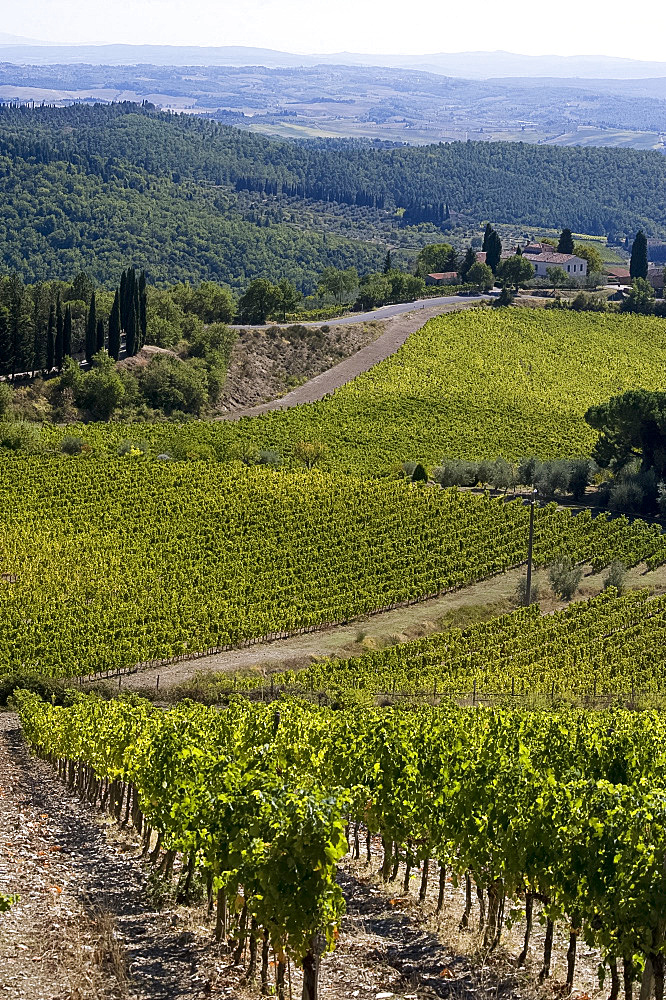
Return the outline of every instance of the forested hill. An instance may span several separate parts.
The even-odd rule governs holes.
[[[399,227],[398,208],[417,209],[411,218],[440,217],[443,205],[473,220],[555,227],[566,225],[578,232],[634,232],[642,226],[650,236],[666,236],[666,159],[656,152],[501,143],[454,143],[423,147],[381,147],[354,141],[279,142],[197,118],[156,113],[152,108],[124,104],[62,108],[8,109],[0,110],[0,252],[5,266],[21,270],[27,278],[46,278],[87,266],[103,280],[114,280],[128,258],[147,268],[153,280],[213,277],[238,285],[257,275],[290,277],[305,288],[327,263],[367,270],[377,266],[385,246],[370,239],[364,243],[326,234],[326,227],[282,222],[279,199],[314,200],[370,210],[375,220]],[[247,192],[272,198],[270,212],[259,217],[248,209]]]
[[[0,110],[0,266],[30,281],[61,278],[84,270],[109,288],[118,282],[128,260],[145,270],[151,282],[217,280],[242,290],[253,277],[289,278],[305,291],[312,291],[324,267],[356,267],[361,273],[378,269],[387,248],[380,243],[352,240],[313,226],[282,223],[280,209],[255,206],[237,195],[233,188],[190,179],[199,158],[215,159],[212,139],[220,147],[219,166],[224,171],[223,150],[229,163],[237,162],[233,131],[219,138],[214,126],[207,141],[206,130],[192,129],[186,119],[151,115],[135,105]]]

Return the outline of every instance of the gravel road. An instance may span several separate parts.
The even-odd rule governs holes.
[[[462,299],[456,296],[422,300],[412,303],[387,306],[369,313],[359,314],[334,321],[329,321],[326,325],[341,325],[378,320],[389,320],[385,332],[373,342],[343,361],[280,398],[255,406],[234,410],[217,418],[223,420],[236,420],[242,417],[259,415],[271,411],[281,410],[320,400],[338,388],[392,355],[402,346],[410,335],[420,329],[428,320],[442,314],[469,308],[488,298],[482,295]]]

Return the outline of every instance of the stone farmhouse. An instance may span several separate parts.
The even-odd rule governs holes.
[[[559,267],[569,275],[577,277],[585,277],[587,273],[587,261],[575,255],[558,253],[552,245],[534,242],[521,247],[522,254],[534,266],[535,276],[546,277],[548,268]],[[518,251],[518,247],[502,250],[501,258],[505,259],[514,256]],[[486,254],[482,252],[476,252],[476,259],[482,263],[486,263]]]
[[[587,261],[575,255],[559,253],[550,244],[530,243],[521,248],[523,256],[533,265],[536,277],[547,277],[547,269],[558,267],[573,277],[584,277],[587,273]],[[517,248],[502,252],[502,258],[513,256],[517,252]]]

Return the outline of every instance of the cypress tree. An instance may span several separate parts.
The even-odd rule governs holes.
[[[630,265],[630,275],[632,280],[639,278],[647,279],[648,269],[648,263],[647,240],[644,232],[639,229],[632,246]]]
[[[574,254],[574,244],[572,232],[569,228],[565,228],[560,235],[557,248],[557,252],[567,254]]]
[[[97,321],[96,336],[96,351],[103,350],[105,345],[105,329],[103,320],[100,317]]]
[[[136,342],[137,334],[137,320],[136,307],[134,297],[132,297],[129,302],[125,331],[126,357],[133,356],[136,352],[137,346]]]
[[[119,289],[116,289],[114,300],[108,323],[108,349],[109,355],[117,361],[120,354],[121,332],[120,294]]]
[[[96,306],[96,300],[95,293],[93,292],[88,313],[85,338],[85,360],[90,363],[95,352],[96,347],[97,329]]]
[[[24,288],[21,280],[18,275],[11,275],[9,282],[9,313],[11,344],[11,368],[9,372],[13,375],[28,370],[28,363],[25,340],[25,325],[23,321],[23,304]]]
[[[64,315],[63,330],[63,357],[72,357],[72,321],[71,306],[67,304]]]
[[[133,307],[134,319],[135,341],[135,349],[134,353],[136,353],[142,348],[141,337],[140,312],[140,301],[138,283],[135,276],[134,278],[133,285]]]
[[[138,293],[139,291],[139,316],[140,338],[140,346],[143,347],[146,341],[147,331],[147,303],[146,280],[145,270],[142,270],[140,275]]]
[[[42,283],[38,283],[32,288],[33,300],[33,371],[43,370],[45,362],[45,344],[44,331],[41,312],[43,289]]]
[[[55,353],[55,327],[56,321],[55,306],[51,302],[49,314],[46,343],[46,368],[49,373],[54,368]]]
[[[64,349],[64,328],[62,310],[60,296],[58,295],[56,306],[56,326],[55,349],[55,365],[58,370],[62,369]]]
[[[471,246],[466,252],[465,256],[460,268],[459,275],[462,282],[466,281],[469,272],[476,262],[476,254],[473,248]]]
[[[490,236],[494,231],[489,223],[487,223],[485,228],[482,246],[482,252],[487,252],[488,248],[488,243]]]
[[[123,270],[121,278],[119,294],[120,308],[120,327],[122,331],[126,331],[127,315],[127,276],[125,271]]]
[[[492,230],[489,236],[486,251],[486,262],[494,274],[496,273],[500,262],[502,249],[501,241],[496,231]]]
[[[4,303],[0,301],[0,374],[7,375],[11,373],[12,369],[12,346],[9,319],[9,312],[7,307]]]
[[[386,274],[392,269],[392,251],[389,249],[386,254],[383,269],[383,273]]]

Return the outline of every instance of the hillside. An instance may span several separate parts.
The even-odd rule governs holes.
[[[641,226],[654,237],[666,234],[666,161],[658,153],[553,147],[503,143],[456,143],[424,147],[377,148],[367,143],[341,142],[292,143],[275,141],[215,123],[153,112],[150,108],[126,105],[0,110],[0,261],[30,280],[68,276],[81,267],[106,284],[116,281],[130,259],[155,281],[214,278],[241,288],[251,277],[290,278],[309,292],[324,266],[355,267],[362,273],[379,268],[387,247],[409,243],[415,249],[438,238],[438,228],[430,223],[404,228],[400,209],[417,208],[417,215],[440,219],[448,206],[452,216],[473,230],[484,218],[516,224],[559,227],[566,221],[576,232],[634,232]]]
[[[302,467],[295,445],[305,440],[324,444],[320,467],[338,473],[385,477],[398,475],[404,461],[422,461],[432,466],[447,458],[493,459],[500,455],[515,461],[534,453],[542,459],[588,455],[597,437],[583,417],[588,407],[630,388],[662,389],[666,342],[662,318],[524,309],[475,309],[434,319],[408,339],[398,352],[318,402],[233,421],[175,424],[90,424],[80,431],[95,451],[113,455],[124,440],[147,440],[155,453],[185,454],[191,451],[232,463],[244,455],[249,461],[262,450],[275,450],[287,466]],[[57,446],[66,431],[53,425],[42,428],[42,439],[48,447]]]
[[[502,51],[442,52],[410,55],[359,53],[347,51],[334,53],[298,54],[265,48],[235,45],[223,46],[209,46],[114,44],[65,45],[49,44],[11,36],[0,40],[0,60],[17,64],[93,64],[97,66],[115,65],[204,66],[256,66],[297,68],[323,64],[390,67],[481,79],[492,77],[533,77],[537,76],[632,79],[666,75],[666,63],[661,62],[594,55],[564,57],[555,55],[534,56]]]
[[[231,358],[234,382],[251,381],[253,358],[273,384],[345,352],[351,342],[331,324],[231,332],[232,297],[215,282],[160,290],[127,269],[112,311],[116,357],[120,353],[121,299],[127,352],[120,374],[101,352],[86,372],[65,360],[61,379],[26,379],[16,393],[25,405],[53,386],[62,416],[40,426],[16,421],[8,408],[0,424],[0,700],[10,708],[0,729],[0,778],[7,804],[0,822],[0,972],[15,996],[205,1000],[212,995],[420,1000],[430,997],[597,997],[595,974],[608,970],[616,1000],[622,971],[628,1000],[643,968],[654,971],[654,1000],[663,1000],[666,796],[662,714],[638,708],[664,708],[666,544],[649,488],[601,516],[565,504],[597,503],[589,460],[596,433],[584,419],[587,408],[631,387],[663,388],[666,343],[662,316],[479,305],[429,321],[381,362],[317,401],[255,417],[213,421],[191,419],[219,391]],[[484,214],[517,227],[565,220],[576,228],[662,231],[664,160],[657,155],[486,143],[404,148],[357,143],[289,143],[134,105],[8,110],[0,115],[0,234],[4,264],[36,278],[87,267],[108,284],[130,260],[156,280],[212,276],[239,288],[248,277],[290,275],[306,289],[325,262],[379,268],[390,244],[404,262],[424,242],[467,229],[478,235]],[[87,354],[102,345],[113,294],[77,273],[69,286],[35,285],[27,294],[16,275],[7,276],[1,319],[8,359],[39,356],[37,337],[46,324],[47,370],[84,339]],[[265,663],[261,646],[355,623],[354,658]],[[161,672],[240,647],[255,654],[245,670],[175,688]],[[379,642],[364,631],[364,617],[423,608],[414,636],[399,630]],[[68,415],[93,416],[97,401],[138,415],[135,422],[65,424]],[[433,603],[455,591],[458,613],[432,622]],[[450,457],[481,461],[453,489]],[[512,459],[582,456],[582,461],[544,466]],[[537,604],[544,575],[561,610]],[[439,217],[439,225],[403,226],[406,215]],[[654,523],[620,515],[642,502]],[[133,366],[154,377],[132,387],[126,370]],[[642,455],[661,457],[656,434],[649,434]],[[152,326],[163,346],[138,352]],[[492,601],[493,577],[512,592]],[[423,323],[430,312],[415,309],[408,322]],[[127,672],[144,682],[124,692]]]

